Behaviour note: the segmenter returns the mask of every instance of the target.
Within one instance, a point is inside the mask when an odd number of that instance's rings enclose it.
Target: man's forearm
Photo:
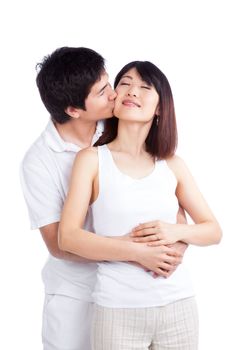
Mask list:
[[[56,251],[50,251],[50,254],[56,258],[59,259],[75,262],[88,263],[93,263],[96,261],[90,260],[72,253],[63,251],[58,248]]]

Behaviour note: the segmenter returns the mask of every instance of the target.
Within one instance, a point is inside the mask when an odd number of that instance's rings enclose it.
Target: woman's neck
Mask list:
[[[113,142],[111,142],[110,147],[112,150],[124,152],[136,157],[140,156],[143,153],[145,153],[145,141],[149,132],[151,126],[151,122],[145,123],[145,124],[137,122],[119,120],[118,127],[118,131],[117,136]]]

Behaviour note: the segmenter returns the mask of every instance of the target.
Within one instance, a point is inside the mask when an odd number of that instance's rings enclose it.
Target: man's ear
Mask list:
[[[65,109],[66,114],[67,114],[71,117],[77,119],[80,117],[80,109],[70,106]]]

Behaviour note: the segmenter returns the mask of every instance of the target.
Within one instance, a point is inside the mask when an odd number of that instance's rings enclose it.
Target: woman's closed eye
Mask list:
[[[150,90],[152,88],[149,86],[142,86],[140,87],[146,89]]]

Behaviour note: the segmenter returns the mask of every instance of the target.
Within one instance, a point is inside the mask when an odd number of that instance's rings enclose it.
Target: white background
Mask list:
[[[0,349],[11,349],[35,350],[41,349],[40,340],[41,314],[43,299],[43,286],[39,275],[47,254],[39,232],[30,230],[27,213],[20,187],[18,172],[19,164],[26,150],[47,124],[48,115],[40,100],[35,83],[35,66],[44,56],[60,46],[84,46],[92,48],[101,53],[107,60],[107,66],[112,82],[115,75],[122,66],[132,60],[150,60],[159,66],[169,79],[174,95],[179,133],[179,143],[178,154],[185,159],[196,179],[202,192],[208,201],[223,229],[224,237],[220,246],[201,248],[190,248],[185,259],[190,268],[196,288],[200,315],[200,350],[233,350],[232,329],[232,229],[232,203],[233,193],[232,182],[233,174],[231,169],[233,144],[232,139],[233,124],[232,91],[233,72],[232,35],[233,31],[231,1],[147,0],[67,1],[8,1],[1,4],[0,17],[1,52],[0,56],[1,108],[1,148],[1,248],[0,252],[1,284],[0,312],[1,322]]]

